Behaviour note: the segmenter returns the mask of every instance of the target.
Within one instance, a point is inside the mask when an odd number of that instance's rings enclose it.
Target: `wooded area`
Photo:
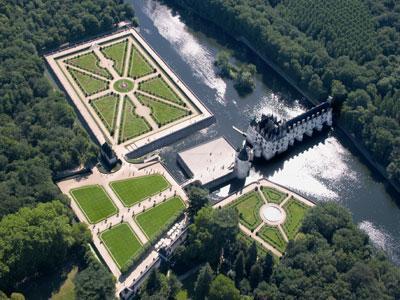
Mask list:
[[[33,208],[36,204],[64,198],[52,181],[52,176],[55,172],[79,166],[94,157],[97,151],[78,121],[77,117],[63,94],[52,86],[46,77],[43,53],[66,42],[72,42],[111,29],[114,23],[133,18],[133,11],[131,6],[120,1],[104,0],[97,1],[85,0],[81,1],[40,0],[36,1],[9,1],[2,3],[0,10],[0,146],[0,218],[0,289],[11,292],[20,281],[49,272],[62,265],[72,254],[78,254],[78,248],[87,243],[90,236],[83,224],[72,224],[72,212],[59,202],[46,203]]]
[[[0,118],[1,122],[0,133],[1,146],[0,151],[0,216],[17,211],[21,207],[62,197],[52,182],[51,177],[55,172],[79,166],[95,156],[96,150],[79,123],[75,114],[63,95],[52,87],[44,73],[43,53],[65,42],[69,42],[111,29],[113,24],[121,20],[134,18],[131,6],[109,0],[95,1],[42,1],[15,1],[4,3],[0,10]]]
[[[279,65],[292,79],[318,99],[323,100],[329,95],[343,102],[341,116],[349,132],[360,139],[376,160],[386,168],[390,177],[398,181],[400,180],[400,26],[400,3],[393,1],[366,0],[338,1],[320,0],[316,1],[304,0],[300,1],[278,0],[207,0],[203,1],[187,0],[168,0],[189,10],[216,24],[236,38],[245,37],[256,49]]]
[[[334,203],[322,203],[312,208],[307,214],[297,238],[289,242],[286,252],[280,260],[262,248],[238,232],[239,215],[233,208],[214,209],[208,206],[204,200],[206,196],[195,190],[190,192],[192,213],[197,210],[193,223],[189,228],[187,240],[184,245],[178,246],[171,261],[160,267],[161,272],[153,272],[141,290],[139,299],[187,299],[176,295],[186,295],[196,300],[213,299],[324,299],[396,299],[400,297],[400,269],[392,265],[385,256],[371,245],[367,235],[356,227],[348,211]],[[173,273],[165,273],[170,267],[177,274],[182,274],[199,266],[200,270],[188,279],[180,282]]]

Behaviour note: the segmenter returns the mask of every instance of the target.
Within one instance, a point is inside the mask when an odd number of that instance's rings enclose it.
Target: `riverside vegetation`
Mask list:
[[[254,48],[277,64],[291,78],[302,88],[308,91],[316,99],[325,100],[329,94],[342,103],[341,118],[349,131],[362,142],[376,160],[385,167],[390,177],[395,181],[400,182],[400,75],[399,71],[400,61],[400,1],[361,0],[341,1],[317,0],[305,0],[298,1],[280,0],[207,0],[203,1],[189,0],[168,0],[165,2],[176,4],[180,7],[189,9],[237,38],[245,37]]]
[[[51,176],[59,171],[78,166],[95,157],[96,149],[78,123],[76,116],[63,95],[53,89],[44,74],[44,65],[41,54],[66,42],[100,33],[110,29],[114,23],[133,18],[132,7],[119,1],[106,0],[58,1],[39,0],[34,2],[7,2],[1,7],[0,20],[0,120],[0,179],[0,290],[0,298],[4,299],[14,291],[22,291],[22,283],[40,280],[40,276],[61,269],[68,261],[79,265],[79,272],[74,279],[76,299],[113,299],[115,292],[115,280],[109,271],[92,256],[88,248],[90,234],[85,225],[74,221],[65,199],[51,180]],[[220,299],[224,297],[236,300],[241,294],[257,299],[308,298],[319,297],[389,299],[400,299],[399,270],[381,253],[371,246],[366,235],[355,227],[348,212],[330,203],[313,208],[306,218],[298,239],[289,243],[286,253],[280,262],[276,263],[270,254],[257,254],[257,245],[248,243],[237,231],[238,216],[233,209],[212,210],[208,207],[200,208],[206,203],[205,192],[192,192],[189,213],[194,221],[189,230],[187,243],[178,248],[174,258],[174,273],[183,273],[195,264],[204,264],[196,277],[194,287],[196,299]],[[269,53],[303,82],[321,87],[321,93],[331,88],[336,97],[347,99],[344,106],[345,115],[364,130],[357,131],[373,153],[382,153],[380,160],[385,163],[394,178],[399,178],[399,161],[395,146],[399,110],[396,93],[400,76],[396,75],[399,47],[395,46],[398,40],[399,20],[397,2],[366,1],[377,31],[378,49],[384,49],[372,60],[353,60],[348,57],[333,57],[321,47],[321,42],[313,41],[287,23],[279,24],[275,9],[266,1],[226,1],[223,5],[242,5],[226,12],[223,6],[211,7],[223,1],[192,1],[200,12],[207,11],[210,17],[223,19],[226,25],[240,34],[247,31],[262,44],[271,48]],[[192,293],[186,281],[184,288],[174,275],[153,272],[140,293],[143,299],[148,295],[165,295],[172,298]],[[272,25],[260,35],[261,21]],[[385,143],[377,144],[379,132]],[[23,298],[20,294],[14,294],[13,298]],[[235,20],[241,10],[241,20]],[[286,55],[295,52],[292,59]],[[277,48],[282,48],[278,56]]]

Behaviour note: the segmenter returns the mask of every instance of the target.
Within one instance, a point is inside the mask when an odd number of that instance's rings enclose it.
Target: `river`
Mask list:
[[[167,6],[152,0],[129,0],[133,5],[140,24],[139,32],[214,114],[216,118],[215,124],[170,146],[161,149],[160,155],[170,171],[181,181],[186,180],[176,162],[176,153],[182,150],[213,138],[223,135],[235,146],[240,146],[244,139],[232,129],[233,125],[245,131],[251,119],[264,113],[273,113],[281,118],[289,119],[305,111],[307,106],[299,95],[277,76],[272,72],[256,77],[256,88],[253,93],[244,98],[239,97],[231,81],[219,78],[213,65],[216,55],[224,47],[215,40],[195,31],[183,21],[181,17]],[[351,212],[355,221],[362,230],[366,231],[375,245],[384,250],[395,263],[400,264],[400,208],[386,191],[384,186],[371,172],[349,148],[333,129],[305,142],[288,153],[271,162],[260,164],[252,168],[247,182],[263,177],[287,187],[316,202],[325,201],[335,201],[347,207]],[[213,192],[214,197],[222,197],[239,187],[233,183]]]

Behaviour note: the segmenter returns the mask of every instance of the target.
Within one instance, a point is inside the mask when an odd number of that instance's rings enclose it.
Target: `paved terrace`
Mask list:
[[[227,175],[233,172],[234,165],[235,161],[236,151],[224,137],[221,137],[216,139],[183,151],[178,153],[178,160],[180,164],[192,179],[191,181],[200,181],[202,185],[206,185],[211,182]]]
[[[283,207],[288,200],[293,197],[307,205],[311,207],[315,205],[314,203],[297,194],[292,191],[263,178],[246,186],[241,190],[228,196],[221,201],[213,205],[214,208],[227,206],[228,205],[236,200],[241,196],[250,192],[254,191],[257,186],[258,188],[258,193],[265,203],[268,202],[264,195],[260,190],[261,187],[270,187],[275,189],[283,193],[287,194],[287,196],[278,206]],[[252,232],[246,227],[239,223],[240,230],[245,234],[255,240],[259,243],[266,249],[272,252],[275,256],[281,257],[282,253],[273,247],[268,243],[255,234],[266,224],[264,221]],[[286,234],[283,229],[280,223],[277,227],[282,235],[286,242],[288,242],[288,238]]]

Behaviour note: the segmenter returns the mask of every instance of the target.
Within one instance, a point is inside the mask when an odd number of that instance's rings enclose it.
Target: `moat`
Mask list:
[[[240,146],[244,138],[233,130],[232,125],[245,131],[252,117],[272,113],[281,118],[289,119],[303,112],[309,107],[299,95],[271,71],[267,71],[262,80],[261,76],[256,78],[256,88],[253,93],[244,98],[240,98],[234,88],[232,82],[218,78],[213,63],[217,54],[223,47],[214,40],[207,37],[203,33],[196,32],[182,21],[179,15],[174,14],[169,7],[150,0],[132,0],[140,25],[140,33],[146,40],[163,58],[202,101],[215,116],[217,121],[214,125],[163,149],[160,154],[167,166],[178,180],[186,180],[176,162],[176,153],[192,146],[222,135],[226,137],[234,146]],[[251,169],[247,182],[266,176],[271,181],[285,186],[304,196],[317,202],[330,200],[335,201],[350,209],[357,224],[368,233],[374,243],[385,250],[395,263],[400,263],[400,208],[386,191],[384,186],[359,159],[349,149],[349,145],[333,130],[306,141],[286,154],[266,163],[258,164]],[[214,192],[214,197],[225,196],[241,186],[234,183]]]

